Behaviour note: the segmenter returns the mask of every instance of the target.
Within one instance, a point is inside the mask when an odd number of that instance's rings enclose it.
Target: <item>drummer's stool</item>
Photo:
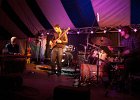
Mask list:
[[[65,86],[60,85],[54,88],[53,96],[53,100],[90,100],[90,89],[83,87],[79,87]]]

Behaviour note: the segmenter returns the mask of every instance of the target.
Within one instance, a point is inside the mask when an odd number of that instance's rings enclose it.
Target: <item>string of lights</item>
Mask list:
[[[124,26],[119,25],[121,26],[109,27],[89,27],[77,28],[69,30],[70,31],[66,34],[84,34],[91,33],[89,34],[103,33],[111,33],[120,32],[122,27]],[[43,35],[52,35],[54,31],[53,29],[48,29],[50,30],[40,30],[39,33],[41,33]],[[138,32],[136,31],[140,30],[140,24],[133,24],[128,26],[133,30],[131,31]]]

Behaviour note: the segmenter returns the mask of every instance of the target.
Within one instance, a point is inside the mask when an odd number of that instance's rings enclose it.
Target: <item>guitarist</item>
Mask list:
[[[63,49],[68,42],[67,32],[71,29],[69,27],[67,30],[63,31],[57,23],[54,27],[53,26],[55,33],[54,31],[54,35],[52,39],[49,43],[50,46],[52,50],[51,53],[51,68],[52,66],[51,70],[52,68],[51,74],[55,74],[56,72],[57,75],[61,75],[61,73],[62,61],[61,63],[63,56]],[[57,70],[55,70],[56,68],[56,64],[57,66]]]

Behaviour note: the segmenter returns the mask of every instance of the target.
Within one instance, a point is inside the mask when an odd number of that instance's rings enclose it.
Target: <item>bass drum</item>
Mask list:
[[[63,55],[62,63],[63,67],[66,67],[70,65],[73,59],[73,57],[72,53],[68,52],[64,52]]]
[[[96,80],[97,79],[97,65],[89,64],[81,64],[80,69],[80,73],[81,79],[83,82],[86,78],[88,80],[89,79]],[[108,75],[107,71],[104,70],[104,64],[103,64],[99,66],[99,71],[98,75],[100,75],[98,77],[104,78],[102,77],[108,77]]]

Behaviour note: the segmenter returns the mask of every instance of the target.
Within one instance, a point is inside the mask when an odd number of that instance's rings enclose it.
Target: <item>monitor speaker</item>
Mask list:
[[[90,89],[88,88],[82,87],[78,87],[66,86],[58,85],[60,86],[56,86],[54,89],[53,96],[53,100],[90,100]]]

